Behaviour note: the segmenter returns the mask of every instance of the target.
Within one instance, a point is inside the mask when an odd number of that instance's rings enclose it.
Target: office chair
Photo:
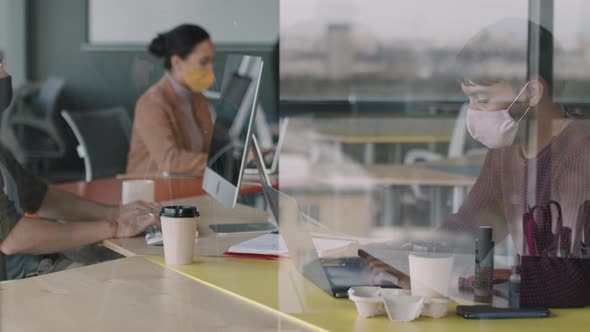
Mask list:
[[[447,156],[449,158],[457,158],[463,156],[475,155],[480,154],[484,154],[487,150],[481,147],[471,148],[475,143],[471,144],[473,141],[467,130],[466,123],[468,104],[463,104],[460,109],[456,122],[455,122]],[[407,152],[404,158],[404,164],[411,165],[420,161],[434,161],[441,160],[446,157],[441,154],[427,150],[417,149],[412,149]],[[464,200],[466,193],[465,189],[455,187],[453,191],[452,206],[453,212],[456,212]],[[411,187],[414,198],[421,200],[429,200],[418,185],[412,185]]]
[[[83,158],[85,166],[85,180],[90,181],[96,179],[114,176],[125,172],[130,141],[132,125],[131,120],[128,113],[124,107],[115,107],[106,109],[87,111],[77,111],[75,112],[64,110],[60,112],[72,130],[79,144],[77,150],[80,157]]]
[[[2,140],[15,156],[18,161],[24,164],[28,164],[32,161],[54,159],[64,157],[67,151],[66,142],[64,138],[64,125],[60,122],[57,113],[59,106],[59,101],[65,85],[65,80],[61,78],[51,77],[40,84],[33,84],[27,85],[17,90],[14,100],[3,116],[1,127]]]

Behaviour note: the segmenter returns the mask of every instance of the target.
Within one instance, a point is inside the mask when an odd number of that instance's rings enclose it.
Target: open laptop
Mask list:
[[[310,223],[310,217],[301,211],[296,200],[292,197],[277,190],[266,184],[262,184],[265,196],[268,202],[273,215],[280,228],[280,232],[286,244],[289,254],[299,272],[305,277],[325,292],[335,297],[340,298],[348,297],[348,288],[356,286],[377,286],[387,288],[400,288],[392,283],[377,284],[371,281],[369,273],[365,271],[366,261],[358,257],[320,258],[310,234],[304,228],[305,223]]]

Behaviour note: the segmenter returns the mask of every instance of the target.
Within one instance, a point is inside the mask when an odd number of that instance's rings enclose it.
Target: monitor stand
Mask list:
[[[249,223],[219,224],[213,224],[209,225],[211,230],[218,235],[244,234],[249,233],[277,233],[279,228],[276,223],[268,220],[259,222]],[[256,135],[252,134],[250,144],[254,156],[254,160],[256,165],[261,183],[269,186],[273,186],[265,166],[261,151],[259,147]],[[264,191],[263,191],[266,201],[271,202]]]

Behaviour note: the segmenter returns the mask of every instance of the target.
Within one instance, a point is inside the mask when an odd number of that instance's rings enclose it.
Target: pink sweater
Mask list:
[[[563,216],[563,225],[572,228],[572,243],[576,236],[575,232],[579,208],[586,200],[590,200],[590,120],[576,120],[571,123],[542,150],[533,158],[528,159],[524,158],[518,146],[490,150],[483,165],[480,176],[457,214],[452,215],[442,228],[447,230],[465,232],[475,234],[479,226],[493,226],[496,244],[511,234],[517,251],[522,254],[523,242],[522,217],[528,206],[547,204],[549,200],[555,200],[561,205]],[[565,307],[590,305],[590,259],[568,259],[549,257],[523,257],[521,293],[522,304],[546,305],[552,307]],[[585,227],[590,227],[590,215],[583,217]],[[537,214],[535,219],[539,225],[543,217]]]

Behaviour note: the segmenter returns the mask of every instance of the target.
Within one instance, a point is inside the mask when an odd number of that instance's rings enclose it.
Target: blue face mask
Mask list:
[[[12,77],[9,76],[2,78],[0,80],[0,112],[2,112],[10,105],[12,98],[12,85],[11,78]]]

